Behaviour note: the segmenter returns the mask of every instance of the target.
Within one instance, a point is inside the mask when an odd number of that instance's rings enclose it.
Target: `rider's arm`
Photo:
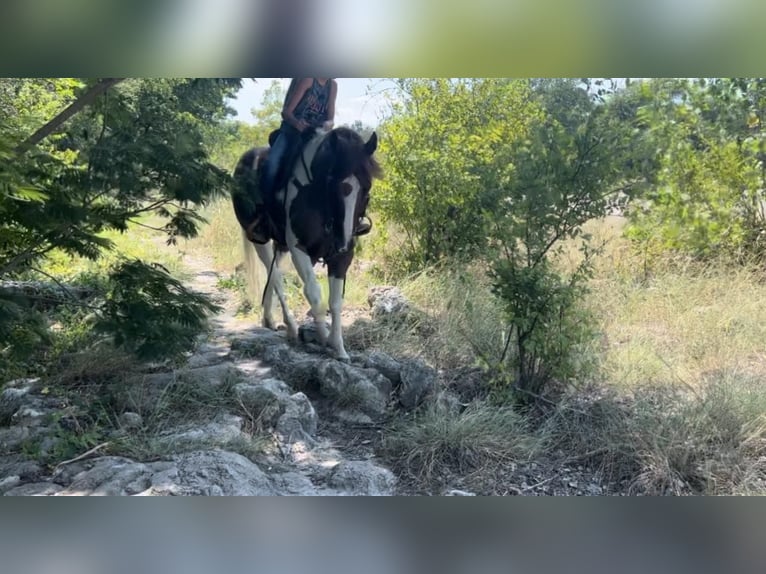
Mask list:
[[[303,78],[296,87],[290,98],[286,103],[282,111],[282,116],[285,121],[300,131],[303,131],[307,126],[306,122],[296,119],[293,113],[297,105],[308,89],[311,87],[313,79],[311,78]]]
[[[334,124],[335,109],[335,105],[337,93],[337,83],[335,80],[331,80],[330,92],[329,94],[327,110],[327,118],[324,125],[326,129],[331,129]]]

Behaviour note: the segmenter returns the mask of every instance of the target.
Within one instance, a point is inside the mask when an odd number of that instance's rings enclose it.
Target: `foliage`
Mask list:
[[[414,268],[422,268],[450,257],[475,254],[486,246],[489,224],[499,199],[496,185],[512,178],[515,166],[506,152],[511,144],[524,138],[532,121],[539,116],[539,107],[533,102],[527,82],[497,79],[452,80],[437,78],[433,79],[400,79],[398,83],[402,103],[395,105],[394,114],[381,128],[382,138],[380,152],[386,167],[386,179],[377,185],[372,208],[380,210],[384,223],[394,223],[401,227],[406,237],[404,256]],[[497,176],[491,183],[484,178],[491,173]]]
[[[581,350],[593,335],[587,313],[581,309],[580,299],[584,296],[593,252],[581,230],[586,221],[603,215],[608,199],[641,183],[641,163],[633,161],[635,131],[612,112],[609,99],[613,87],[602,81],[591,84],[570,80],[526,80],[488,79],[476,80],[418,79],[398,81],[403,100],[384,127],[383,152],[388,177],[377,197],[384,219],[400,226],[406,236],[404,258],[418,268],[440,261],[462,264],[462,258],[469,255],[483,259],[503,309],[506,326],[500,363],[485,358],[486,366],[495,371],[498,395],[507,398],[508,389],[519,399],[542,394],[555,382],[568,383],[584,372],[588,364]],[[581,240],[582,260],[574,271],[566,274],[556,266],[566,240]]]
[[[206,326],[207,315],[219,309],[203,295],[190,291],[156,265],[151,266],[136,260],[119,264],[110,275],[110,284],[103,310],[103,315],[96,323],[97,330],[113,335],[116,347],[125,347],[142,359],[153,359],[177,356],[192,349],[197,336]]]
[[[763,195],[766,184],[766,133],[763,123],[766,119],[766,81],[758,78],[724,78],[708,80],[656,80],[635,86],[634,91],[641,91],[646,101],[636,112],[634,121],[647,131],[657,151],[660,164],[656,184],[633,205],[629,235],[650,252],[676,251],[688,253],[696,257],[707,258],[723,253],[739,256],[762,255],[766,236],[766,214],[763,207]]]
[[[58,131],[30,149],[19,145],[61,110],[77,104],[95,81],[83,79],[0,79],[0,157],[5,165],[0,174],[0,280],[18,278],[39,271],[41,260],[55,251],[96,261],[114,245],[105,235],[111,231],[126,232],[131,224],[144,225],[146,215],[155,215],[165,221],[160,228],[172,244],[180,237],[195,237],[203,220],[195,210],[226,191],[229,174],[211,163],[204,142],[206,132],[230,113],[224,102],[240,86],[240,79],[195,78],[191,79],[125,79],[64,123]],[[0,336],[0,349],[10,354],[23,350],[22,340],[5,321],[19,320],[22,307],[6,302]],[[112,277],[135,285],[124,271]],[[159,276],[153,276],[155,297],[160,297]],[[194,301],[191,313],[199,313],[205,307]],[[188,328],[196,324],[192,319],[178,315]],[[122,269],[140,272],[138,266]],[[186,344],[185,334],[181,334],[181,344]],[[170,283],[166,295],[173,291]],[[170,306],[178,302],[171,297]]]
[[[620,189],[629,189],[635,182],[626,179],[624,160],[631,143],[630,134],[614,128],[600,92],[594,95],[573,80],[543,80],[536,83],[535,94],[544,112],[542,119],[533,125],[528,137],[508,151],[517,167],[512,178],[503,183],[498,172],[487,173],[483,179],[486,183],[496,181],[504,194],[503,208],[495,213],[491,270],[494,291],[504,304],[508,326],[504,351],[501,374],[510,366],[510,378],[503,375],[496,379],[502,394],[509,386],[519,399],[524,400],[554,391],[587,373],[589,362],[583,348],[593,337],[592,321],[581,305],[591,275],[593,250],[589,243],[590,237],[582,232],[583,224],[604,214],[607,198]],[[566,239],[580,242],[581,260],[573,271],[567,272],[556,267],[554,262],[561,257]]]
[[[266,145],[271,131],[279,127],[281,120],[281,111],[285,92],[279,81],[274,81],[265,91],[260,106],[251,111],[257,123],[250,124],[237,120],[227,120],[208,126],[205,133],[205,144],[211,155],[211,162],[228,172],[232,172],[242,153],[253,146],[262,146]]]

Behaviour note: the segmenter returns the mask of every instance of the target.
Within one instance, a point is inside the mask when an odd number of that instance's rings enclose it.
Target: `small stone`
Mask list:
[[[63,487],[57,484],[49,482],[41,482],[37,483],[30,483],[18,486],[9,490],[3,494],[5,496],[49,496],[54,495],[62,491]]]
[[[466,491],[457,489],[452,489],[447,491],[442,495],[447,496],[476,496],[476,494],[471,492]]]

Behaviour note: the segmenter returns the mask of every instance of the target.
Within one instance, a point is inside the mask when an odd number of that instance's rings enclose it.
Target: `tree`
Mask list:
[[[592,334],[591,325],[580,304],[590,274],[592,249],[582,229],[587,220],[604,215],[607,199],[643,183],[640,163],[629,167],[636,137],[631,125],[614,119],[608,82],[584,83],[576,80],[440,79],[409,79],[398,81],[402,103],[395,106],[393,114],[383,127],[382,153],[388,175],[375,196],[384,219],[400,226],[407,236],[405,256],[416,269],[438,262],[465,264],[467,255],[481,264],[475,268],[488,270],[494,292],[505,309],[506,338],[497,359],[484,358],[493,374],[499,397],[527,400],[553,390],[556,382],[567,384],[587,367],[582,350]],[[583,261],[572,273],[563,270],[555,264],[565,241],[580,239]]]
[[[393,114],[382,126],[381,156],[385,158],[386,178],[378,186],[373,200],[382,213],[384,221],[397,224],[406,234],[406,257],[413,267],[422,267],[455,256],[468,256],[481,251],[487,245],[488,225],[500,199],[498,185],[512,176],[515,166],[506,152],[515,141],[523,141],[539,111],[526,82],[498,79],[454,80],[438,79],[401,79],[397,81],[401,104],[395,104]],[[489,172],[498,176],[490,184],[485,179]]]
[[[70,79],[44,80],[3,80],[0,84],[0,154],[7,167],[0,174],[0,279],[15,278],[38,270],[39,260],[54,250],[94,259],[113,246],[99,234],[110,229],[125,232],[131,223],[145,224],[147,215],[163,220],[169,243],[180,237],[194,237],[202,220],[194,209],[227,191],[229,174],[211,163],[204,146],[205,127],[220,122],[231,112],[224,103],[240,86],[239,79],[196,78],[192,79],[130,79],[125,81]],[[201,328],[203,315],[212,309],[209,303],[181,293],[177,299],[190,301],[191,315],[182,315],[186,328]],[[0,306],[0,321],[18,319],[23,304],[8,296]],[[143,293],[157,314],[145,320],[162,322],[161,289]],[[0,328],[0,350],[12,354],[15,344],[7,329]],[[102,309],[106,325],[120,325],[108,312],[121,308],[110,298]],[[135,274],[139,267],[127,262],[114,271],[113,280],[122,281],[126,268]],[[145,347],[162,352],[161,339]],[[121,297],[125,292],[112,288],[113,297]],[[145,277],[158,277],[145,267]]]
[[[725,254],[740,256],[763,255],[766,235],[766,216],[763,209],[766,184],[766,132],[764,126],[766,103],[766,80],[754,78],[723,78],[686,80],[656,80],[644,82],[633,88],[643,95],[644,102],[635,112],[635,121],[648,135],[659,159],[654,185],[633,202],[629,235],[647,250],[657,252],[669,250],[703,258]]]
[[[505,306],[508,326],[505,346],[499,368],[510,367],[511,390],[524,399],[552,391],[552,383],[567,384],[583,373],[587,357],[582,351],[593,335],[588,316],[580,305],[590,277],[593,251],[589,237],[582,232],[584,223],[604,215],[607,199],[620,191],[629,191],[644,180],[639,174],[626,170],[626,159],[635,147],[631,128],[614,124],[605,92],[593,91],[575,80],[537,80],[533,96],[543,110],[525,140],[512,144],[506,152],[516,167],[511,177],[505,178],[496,170],[484,174],[483,182],[500,187],[504,199],[494,217],[493,252],[490,271],[494,291]],[[565,271],[556,265],[566,240],[579,240],[583,258],[573,272]],[[500,376],[497,381],[504,390],[510,381]]]

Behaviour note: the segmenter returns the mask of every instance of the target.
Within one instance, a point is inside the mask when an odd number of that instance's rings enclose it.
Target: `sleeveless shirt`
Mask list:
[[[311,127],[320,127],[327,120],[328,106],[332,79],[328,79],[323,87],[314,77],[311,85],[295,108],[293,114],[298,120],[302,119],[308,123]]]

